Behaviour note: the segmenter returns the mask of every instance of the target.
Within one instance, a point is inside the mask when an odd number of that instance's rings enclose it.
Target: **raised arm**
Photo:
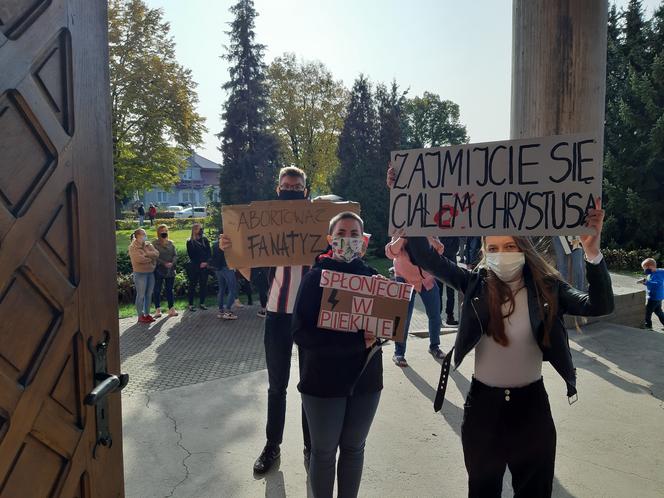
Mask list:
[[[559,301],[561,308],[567,314],[579,316],[599,316],[612,313],[614,309],[614,298],[611,280],[605,260],[603,258],[597,265],[590,262],[586,262],[586,272],[588,283],[588,292],[583,292],[574,288],[564,281],[560,283]]]
[[[413,263],[420,267],[425,271],[433,275],[447,285],[463,292],[466,290],[471,273],[467,270],[458,266],[445,257],[440,254],[436,248],[432,247],[428,239],[424,237],[408,237],[407,248],[411,256]]]

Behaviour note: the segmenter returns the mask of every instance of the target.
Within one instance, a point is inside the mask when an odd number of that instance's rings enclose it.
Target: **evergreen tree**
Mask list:
[[[255,42],[255,19],[257,15],[253,0],[239,0],[230,10],[236,18],[230,24],[231,30],[226,32],[231,40],[223,57],[231,64],[229,81],[222,86],[229,94],[221,117],[225,122],[223,131],[219,135],[223,157],[222,169],[220,175],[220,189],[221,199],[224,204],[246,203],[255,200],[274,198],[275,179],[278,168],[278,144],[276,139],[269,131],[269,121],[266,107],[268,94],[265,79],[265,65],[263,61],[264,45]]]
[[[382,221],[388,209],[385,196],[380,194],[386,189],[385,180],[386,161],[381,162],[378,157],[379,130],[375,105],[370,83],[366,77],[360,75],[353,85],[338,148],[339,165],[333,184],[335,193],[349,200],[360,202],[367,231],[378,235],[387,232],[387,223]]]
[[[625,13],[619,37],[616,32],[617,18],[614,7],[609,18],[609,40],[607,58],[607,125],[605,133],[605,206],[608,211],[606,237],[613,243],[624,248],[661,246],[663,232],[660,212],[664,206],[664,202],[661,198],[663,148],[661,132],[664,128],[664,87],[662,76],[661,58],[658,53],[661,39],[659,32],[652,31],[650,21],[645,20],[640,0],[631,0]],[[660,28],[655,15],[656,30]]]

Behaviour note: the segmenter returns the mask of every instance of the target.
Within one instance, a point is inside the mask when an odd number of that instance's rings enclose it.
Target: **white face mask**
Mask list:
[[[346,262],[350,262],[361,257],[364,247],[364,237],[346,237],[334,236],[331,243],[334,259],[340,260]]]
[[[495,253],[488,253],[486,256],[486,262],[488,269],[494,272],[499,279],[505,282],[513,281],[519,278],[523,270],[525,263],[525,254],[521,252],[499,252]]]

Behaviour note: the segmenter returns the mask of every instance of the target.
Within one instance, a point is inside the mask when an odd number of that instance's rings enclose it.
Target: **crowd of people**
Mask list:
[[[268,282],[267,269],[261,268],[252,269],[249,274],[245,275],[228,267],[225,256],[218,243],[210,244],[200,223],[194,223],[186,245],[189,262],[184,266],[188,284],[188,311],[207,310],[206,301],[209,276],[216,277],[218,289],[217,299],[218,309],[217,318],[225,320],[235,320],[239,317],[233,311],[244,306],[239,300],[239,291],[245,292],[248,297],[248,305],[252,305],[254,287],[258,293],[261,306],[256,315],[266,318]],[[135,303],[139,323],[151,323],[162,316],[161,302],[164,295],[168,306],[167,317],[179,316],[175,307],[174,286],[176,273],[177,251],[173,242],[169,237],[169,227],[161,223],[156,230],[156,239],[148,241],[147,232],[141,227],[133,232],[128,251],[132,266],[136,295]],[[198,308],[194,303],[198,299]],[[154,304],[154,313],[150,312]]]
[[[412,285],[415,290],[410,305],[408,323],[418,294],[422,300],[429,322],[429,352],[439,362],[452,361],[457,368],[467,354],[474,350],[474,373],[465,404],[461,436],[470,497],[500,497],[506,467],[512,472],[515,497],[551,497],[556,447],[556,431],[542,377],[542,362],[549,361],[565,383],[570,400],[576,395],[576,376],[562,314],[589,316],[608,314],[613,310],[613,294],[608,270],[599,247],[604,211],[599,207],[587,211],[587,224],[595,233],[578,237],[578,247],[583,253],[587,291],[573,288],[527,236],[495,236],[460,238],[410,237],[398,231],[384,249],[387,257],[394,261],[394,278]],[[265,316],[264,343],[268,377],[266,442],[252,469],[258,475],[268,472],[280,457],[286,414],[286,398],[294,344],[298,350],[304,456],[314,497],[331,498],[336,481],[339,497],[358,497],[361,482],[365,444],[378,411],[383,383],[382,342],[369,332],[341,333],[317,327],[322,291],[320,280],[323,269],[386,279],[364,261],[368,240],[362,217],[347,211],[329,221],[328,248],[307,266],[290,266],[244,271],[245,281],[260,290],[261,316]],[[243,285],[238,283],[237,272],[228,267],[224,253],[232,247],[232,239],[223,233],[211,244],[199,224],[194,224],[187,244],[190,311],[196,297],[204,310],[208,276],[212,271],[219,282],[218,303],[220,319],[236,320],[232,305]],[[144,229],[137,229],[129,250],[134,268],[137,293],[136,304],[140,322],[153,320],[149,313],[151,298],[159,316],[161,290],[164,285],[170,314],[174,312],[172,290],[177,254],[168,238],[168,227],[160,224],[156,240],[148,243]],[[276,191],[279,200],[307,199],[306,173],[290,166],[280,171]],[[439,346],[443,312],[447,326],[458,327],[454,349],[446,354]],[[407,333],[403,341],[394,345],[393,363],[405,369]],[[464,294],[458,322],[455,316],[455,291]],[[660,277],[648,262],[649,281]],[[394,172],[388,168],[387,187],[393,186]],[[653,303],[652,312],[662,310]]]

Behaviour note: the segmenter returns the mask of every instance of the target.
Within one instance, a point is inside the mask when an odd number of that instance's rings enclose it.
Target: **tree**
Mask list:
[[[302,168],[307,174],[311,189],[315,192],[326,192],[331,186],[331,181],[339,162],[336,154],[347,102],[347,92],[341,81],[335,81],[329,71],[320,61],[298,62],[294,54],[287,53],[273,61],[268,68],[269,103],[268,107],[271,115],[272,129],[279,140],[281,156],[284,163]]]
[[[458,104],[448,100],[442,100],[438,95],[425,91],[422,97],[415,97],[406,101],[403,114],[403,144],[405,148],[420,148],[437,147],[468,142],[468,138],[465,127],[459,123],[460,111]]]
[[[664,206],[659,190],[664,181],[664,81],[663,53],[661,49],[663,8],[658,9],[652,23],[644,19],[643,9],[640,0],[631,0],[625,12],[618,16],[613,8],[609,20],[607,66],[607,126],[605,132],[605,205],[608,214],[605,234],[610,243],[626,248],[661,246],[663,237],[655,235],[664,233],[664,226],[660,214]]]
[[[116,204],[136,192],[158,186],[169,189],[180,180],[179,175],[186,165],[185,158],[197,144],[201,144],[205,121],[195,110],[198,99],[190,71],[176,62],[173,39],[169,36],[170,28],[160,9],[149,9],[142,0],[111,0],[109,7],[109,53],[112,108],[113,157],[114,163]]]
[[[361,75],[354,82],[339,143],[338,154],[340,164],[334,179],[334,192],[349,200],[360,202],[363,217],[367,230],[376,236],[375,241],[383,240],[387,227],[384,216],[388,211],[385,177],[386,162],[380,160],[378,152],[379,140],[379,125],[375,102],[371,90],[371,84],[365,76]]]
[[[277,139],[269,131],[270,122],[267,110],[267,101],[268,93],[265,78],[266,67],[263,61],[264,45],[255,42],[255,19],[258,14],[255,10],[253,0],[239,0],[230,10],[236,18],[230,23],[230,30],[225,33],[231,38],[224,57],[231,64],[229,81],[222,86],[229,94],[223,110],[224,129],[217,135],[221,142],[220,150],[223,154],[223,161],[220,176],[220,191],[222,204],[246,203],[255,200],[274,198],[275,180],[279,164]]]

